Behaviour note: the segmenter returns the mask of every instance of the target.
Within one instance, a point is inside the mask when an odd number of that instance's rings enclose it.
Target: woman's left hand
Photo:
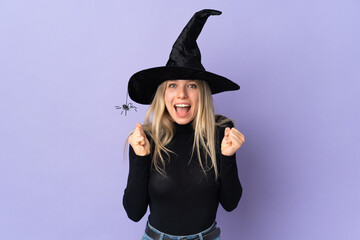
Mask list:
[[[221,151],[223,155],[227,156],[231,156],[235,154],[235,153],[241,146],[245,141],[245,136],[235,128],[231,128],[231,130],[228,126],[225,130],[224,137],[221,144]]]

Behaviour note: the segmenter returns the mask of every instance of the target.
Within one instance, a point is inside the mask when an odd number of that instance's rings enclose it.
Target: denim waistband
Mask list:
[[[210,227],[205,230],[195,234],[179,236],[167,234],[162,232],[158,230],[152,226],[151,226],[149,222],[147,222],[147,224],[151,230],[160,234],[162,234],[167,237],[170,238],[175,239],[173,240],[180,239],[191,239],[198,238],[202,239],[202,236],[209,232],[214,228],[215,228],[217,224],[215,220],[214,222]]]

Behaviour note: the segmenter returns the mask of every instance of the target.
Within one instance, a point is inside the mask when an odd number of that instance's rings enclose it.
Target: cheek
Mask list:
[[[197,113],[198,109],[199,101],[199,95],[198,94],[194,94],[193,99],[194,108],[193,109],[194,113]]]
[[[165,98],[165,106],[168,111],[169,111],[169,104],[167,100]]]
[[[165,104],[165,105],[168,111],[170,110],[169,107],[170,109],[172,105],[171,101],[171,97],[169,93],[165,92],[164,98]]]

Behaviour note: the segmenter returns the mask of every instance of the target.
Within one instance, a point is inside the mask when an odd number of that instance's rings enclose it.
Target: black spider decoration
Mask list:
[[[129,109],[134,109],[137,113],[137,109],[136,106],[133,105],[133,103],[126,103],[128,104],[124,104],[121,106],[115,106],[116,109],[122,109],[121,114],[124,112],[125,112],[125,116],[127,115],[127,111],[131,110]]]
[[[129,104],[127,100],[128,99],[128,95],[127,93],[126,102],[126,103],[120,106],[115,106],[116,109],[120,109],[122,110],[121,113],[122,115],[124,111],[125,112],[125,116],[127,115],[127,111],[131,110],[129,109],[134,109],[137,113],[137,108],[138,107],[134,106],[134,104],[130,102]]]

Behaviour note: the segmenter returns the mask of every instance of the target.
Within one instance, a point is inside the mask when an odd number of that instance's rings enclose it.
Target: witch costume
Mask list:
[[[215,240],[220,239],[220,230],[216,225],[216,215],[219,202],[227,212],[235,209],[242,195],[242,188],[238,176],[235,154],[231,156],[226,156],[221,153],[220,147],[226,127],[233,127],[232,121],[226,126],[216,128],[216,159],[219,172],[219,178],[215,178],[214,170],[204,172],[200,165],[199,160],[196,154],[191,154],[194,141],[194,130],[191,123],[181,125],[174,122],[175,134],[172,140],[166,147],[169,151],[169,156],[164,155],[166,166],[166,176],[157,172],[152,164],[152,155],[142,156],[137,156],[130,145],[129,154],[130,162],[128,180],[123,199],[123,204],[129,218],[137,222],[144,216],[149,205],[150,212],[143,239],[148,240],[192,239]],[[236,83],[222,76],[206,71],[201,62],[201,56],[196,41],[206,21],[210,15],[220,15],[221,11],[205,9],[196,13],[187,24],[174,44],[168,61],[165,66],[151,68],[135,73],[130,79],[128,85],[128,92],[131,99],[139,104],[151,104],[158,86],[164,81],[181,79],[186,80],[205,80],[210,87],[212,94],[228,91],[236,90],[240,88]],[[216,120],[220,120],[219,115]]]

